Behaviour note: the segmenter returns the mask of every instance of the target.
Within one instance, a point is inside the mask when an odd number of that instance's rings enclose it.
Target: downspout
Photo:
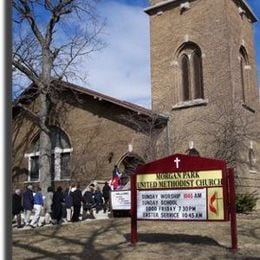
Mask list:
[[[170,129],[170,123],[169,125],[170,121],[170,117],[168,115],[167,119],[166,130],[166,143],[168,154],[169,155],[171,155],[172,151],[171,149],[171,145],[170,132],[171,132]]]
[[[168,156],[169,154],[170,156],[172,152],[171,145],[171,139],[170,132],[171,134],[170,127],[170,116],[168,113],[167,115],[163,113],[163,114],[160,115],[166,119],[166,126],[165,143],[167,144],[165,144]]]
[[[171,139],[170,132],[171,134],[170,127],[170,118],[169,116],[167,120],[166,131],[166,135],[167,141],[166,139],[168,154],[170,155],[172,154]]]

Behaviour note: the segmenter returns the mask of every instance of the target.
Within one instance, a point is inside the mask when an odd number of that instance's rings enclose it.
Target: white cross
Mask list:
[[[176,165],[176,168],[179,168],[179,164],[180,160],[177,156],[176,159],[174,161]]]

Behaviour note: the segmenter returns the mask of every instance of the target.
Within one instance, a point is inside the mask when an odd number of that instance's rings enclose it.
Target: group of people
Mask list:
[[[16,217],[17,226],[18,228],[22,227],[22,223],[21,212],[24,211],[24,225],[26,226],[30,225],[34,228],[36,226],[40,219],[41,210],[43,203],[43,198],[40,187],[37,187],[35,193],[33,193],[33,189],[32,185],[29,185],[24,193],[22,195],[20,189],[16,189],[14,195],[13,193],[12,202],[12,209],[13,219],[15,215]],[[32,221],[31,218],[32,212],[34,209],[34,215]]]
[[[32,185],[29,185],[23,193],[18,188],[13,195],[12,210],[13,218],[16,216],[17,227],[29,226],[33,228],[47,224],[61,224],[63,221],[68,222],[76,222],[80,220],[81,208],[82,210],[82,220],[86,219],[89,216],[94,219],[93,209],[97,213],[102,210],[105,212],[110,210],[109,200],[111,188],[107,181],[101,190],[98,185],[91,184],[82,192],[79,184],[73,184],[64,190],[59,186],[55,192],[52,187],[47,188],[47,193],[43,196],[40,186],[36,187],[34,191]],[[22,219],[21,214],[23,210],[24,214],[24,223],[22,226]],[[40,221],[41,214],[44,214],[44,222]],[[33,211],[34,213],[32,218]]]

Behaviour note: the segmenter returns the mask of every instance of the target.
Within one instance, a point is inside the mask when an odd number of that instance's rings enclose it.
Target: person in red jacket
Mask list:
[[[120,172],[117,165],[115,165],[113,170],[113,174],[111,184],[113,188],[113,190],[117,190],[120,186],[121,185],[120,180],[122,174]]]

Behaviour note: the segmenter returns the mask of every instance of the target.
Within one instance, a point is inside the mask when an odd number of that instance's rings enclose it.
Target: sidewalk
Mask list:
[[[90,221],[99,220],[109,219],[111,217],[111,213],[109,212],[103,213],[103,210],[98,212],[98,215],[94,210],[93,212],[94,218],[89,218],[89,217],[83,220],[82,219],[82,210],[79,218],[80,220],[80,222]],[[22,212],[22,223],[23,227],[19,228],[17,228],[17,224],[16,221],[13,220],[12,227],[13,230],[28,230],[33,229],[32,227],[28,226],[24,226],[23,219],[24,219],[24,215]],[[36,229],[46,227],[53,227],[57,226],[57,224],[43,224],[42,226],[34,228]],[[62,223],[58,225],[68,225],[75,223],[73,222],[67,222],[66,219],[63,219]],[[44,223],[44,216],[41,216],[40,219],[40,223]],[[32,220],[33,218],[33,213],[30,219]]]

